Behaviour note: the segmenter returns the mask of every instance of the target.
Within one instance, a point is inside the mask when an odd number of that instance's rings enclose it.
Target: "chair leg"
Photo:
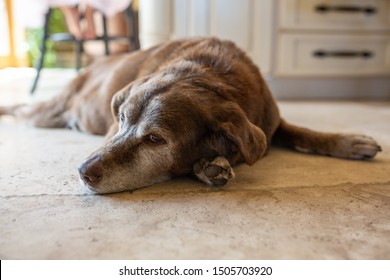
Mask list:
[[[138,50],[140,47],[139,41],[137,36],[136,25],[135,14],[133,8],[133,3],[131,3],[126,11],[127,12],[129,31],[129,43],[132,51]]]
[[[110,54],[109,47],[108,31],[107,28],[107,19],[105,15],[102,16],[103,26],[103,38],[105,49],[105,55],[109,55]]]
[[[77,40],[76,43],[76,70],[79,71],[81,69],[82,63],[83,44],[83,41],[81,40]]]
[[[34,95],[40,75],[43,65],[46,49],[46,41],[48,37],[49,21],[52,10],[50,7],[45,16],[45,19],[44,24],[42,37],[40,49],[40,56],[35,68],[37,73],[32,86],[30,90],[30,93]]]

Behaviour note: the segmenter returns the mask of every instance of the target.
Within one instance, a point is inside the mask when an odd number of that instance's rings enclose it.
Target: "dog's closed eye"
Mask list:
[[[166,140],[160,136],[159,136],[155,134],[151,134],[147,135],[145,140],[146,140],[147,143],[155,145],[161,145],[166,144]]]
[[[121,123],[123,123],[125,119],[125,117],[123,113],[122,112],[119,116],[119,119]]]

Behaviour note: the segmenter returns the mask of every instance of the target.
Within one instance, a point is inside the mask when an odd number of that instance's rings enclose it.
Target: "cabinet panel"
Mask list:
[[[271,59],[273,23],[273,15],[275,0],[142,0],[140,3],[140,37],[142,49],[173,39],[196,36],[215,36],[224,39],[228,39],[233,41],[251,56],[251,57],[264,73],[269,73],[271,68]]]
[[[145,49],[146,48],[168,41],[170,38],[172,30],[172,17],[171,8],[172,0],[143,0],[139,2],[139,17],[140,39],[141,47]]]
[[[315,35],[293,34],[284,34],[280,36],[277,63],[277,75],[282,76],[343,76],[366,75],[390,74],[390,37],[386,36],[380,36],[364,35],[360,36],[344,35]]]
[[[193,36],[206,36],[210,34],[210,5],[209,0],[191,0],[190,17],[190,28],[189,33]]]
[[[209,0],[174,0],[173,3],[173,22],[172,39],[176,38],[180,38],[194,36],[208,36],[210,32],[210,25],[209,21],[210,17],[210,5]]]
[[[248,0],[244,1],[240,0],[212,0],[211,3],[210,26],[210,34],[221,38],[233,40],[241,47],[248,51],[252,51],[253,17],[253,0]]]
[[[279,19],[282,29],[331,29],[335,31],[340,30],[390,30],[390,0],[329,0],[325,1],[321,0],[280,0],[280,10]]]

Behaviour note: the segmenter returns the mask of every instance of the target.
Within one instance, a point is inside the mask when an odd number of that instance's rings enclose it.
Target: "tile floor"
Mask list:
[[[212,191],[203,185],[189,178],[180,178],[129,193],[100,196],[91,194],[78,184],[77,166],[87,155],[102,143],[102,138],[69,131],[30,128],[10,117],[0,117],[0,259],[390,259],[390,103],[318,102],[280,102],[280,108],[285,118],[297,124],[322,130],[363,133],[373,136],[382,146],[383,152],[373,161],[353,161],[301,154],[275,147],[268,156],[251,167],[242,165],[235,168],[237,177],[221,191]],[[37,95],[32,98],[26,93],[30,86],[33,70],[0,70],[0,105],[46,98],[55,93],[74,75],[73,71],[44,71]]]

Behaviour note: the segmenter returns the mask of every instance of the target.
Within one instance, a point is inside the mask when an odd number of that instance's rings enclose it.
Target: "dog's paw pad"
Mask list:
[[[342,135],[338,143],[339,148],[336,155],[342,157],[352,159],[359,159],[361,160],[374,158],[378,152],[382,151],[381,147],[377,143],[373,138],[363,135],[359,135],[350,134],[346,135]]]
[[[223,157],[216,157],[214,160],[210,161],[203,159],[194,164],[194,172],[197,177],[202,181],[211,186],[220,187],[225,185],[228,181],[234,177],[234,173],[227,159]]]

